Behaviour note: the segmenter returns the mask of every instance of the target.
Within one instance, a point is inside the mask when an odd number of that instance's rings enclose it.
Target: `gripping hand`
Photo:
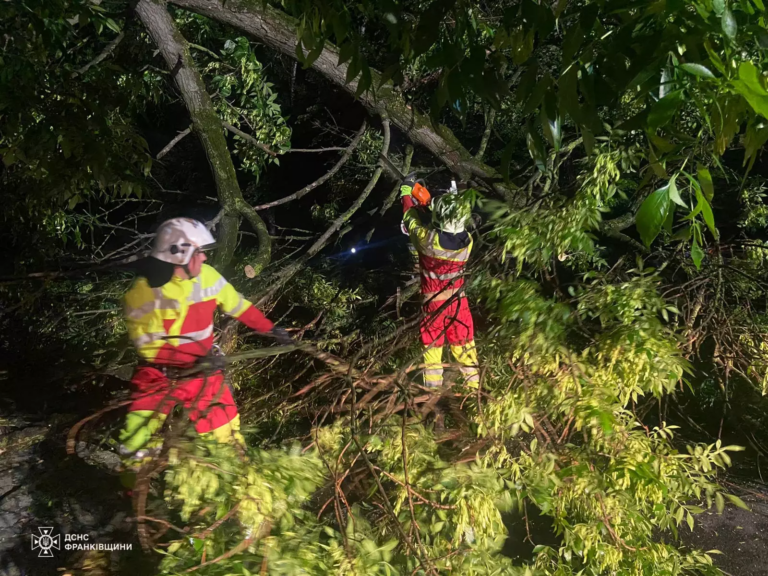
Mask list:
[[[271,331],[272,335],[279,344],[284,345],[289,345],[294,343],[293,339],[290,335],[284,328],[275,326]]]
[[[401,198],[407,196],[411,195],[414,186],[416,181],[417,173],[413,172],[409,174],[402,180],[400,190],[401,194]]]

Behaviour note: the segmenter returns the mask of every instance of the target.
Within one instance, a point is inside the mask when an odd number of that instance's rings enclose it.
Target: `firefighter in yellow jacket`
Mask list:
[[[181,404],[187,411],[197,433],[220,442],[243,442],[239,430],[239,416],[230,390],[221,372],[174,381],[169,376],[173,371],[192,367],[196,361],[208,355],[213,345],[213,320],[216,307],[259,333],[270,333],[283,344],[292,340],[283,329],[277,328],[214,269],[206,263],[206,250],[214,246],[214,238],[202,223],[192,219],[176,218],[163,223],[158,230],[145,277],[139,277],[125,296],[125,311],[129,335],[142,360],[132,378],[132,400],[120,438],[120,451],[129,467],[136,467],[149,458],[160,448],[161,441],[152,438],[174,406]]]
[[[402,182],[401,195],[403,210],[403,224],[418,255],[424,316],[420,326],[421,341],[424,347],[424,384],[429,387],[439,387],[443,385],[442,351],[446,339],[468,386],[477,388],[479,381],[478,362],[474,336],[474,325],[467,298],[464,292],[464,277],[466,265],[473,246],[473,239],[464,227],[471,217],[471,208],[468,202],[457,193],[447,193],[431,201],[432,222],[430,226],[421,220],[427,209],[413,195],[416,175],[410,175]]]

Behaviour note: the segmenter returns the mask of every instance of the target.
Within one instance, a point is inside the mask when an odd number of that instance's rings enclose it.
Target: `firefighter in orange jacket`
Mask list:
[[[413,245],[418,252],[424,315],[420,328],[421,340],[425,348],[424,357],[425,368],[424,381],[427,387],[438,387],[443,385],[442,349],[446,339],[456,362],[461,363],[461,371],[468,386],[477,387],[479,381],[478,364],[474,338],[473,320],[464,290],[464,270],[474,243],[465,226],[471,215],[471,207],[458,193],[447,193],[432,201],[432,226],[426,226],[421,221],[419,205],[412,195],[416,177],[412,175],[404,180],[401,187],[401,198],[404,212],[403,223]]]
[[[214,238],[202,223],[191,219],[177,218],[165,222],[159,227],[148,263],[146,277],[139,277],[125,296],[125,311],[129,335],[142,360],[132,379],[132,399],[120,438],[120,451],[128,468],[137,468],[161,448],[161,441],[153,437],[175,405],[181,404],[186,409],[197,433],[218,442],[243,442],[239,429],[239,415],[230,390],[221,372],[174,381],[171,377],[174,370],[189,368],[198,360],[209,354],[213,344],[213,317],[216,307],[259,333],[270,333],[283,344],[292,340],[283,329],[277,328],[214,269],[205,263],[205,250],[214,247]]]

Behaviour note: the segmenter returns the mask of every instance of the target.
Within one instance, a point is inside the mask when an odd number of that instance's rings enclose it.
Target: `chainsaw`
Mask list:
[[[418,205],[428,206],[431,200],[431,195],[423,179],[419,179],[415,181],[412,190],[412,196]],[[388,167],[388,169],[399,177],[401,181],[407,178],[387,157],[380,153],[379,159]]]

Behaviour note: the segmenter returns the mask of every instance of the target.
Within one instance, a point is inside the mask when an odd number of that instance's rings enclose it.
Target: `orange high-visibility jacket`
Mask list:
[[[226,314],[233,317],[258,332],[269,332],[274,325],[263,314],[241,295],[211,266],[203,264],[199,275],[191,279],[181,279],[175,276],[161,287],[151,288],[145,278],[138,278],[125,296],[125,311],[129,335],[142,358],[148,362],[160,364],[188,364],[207,354],[213,343],[213,328],[214,312],[217,306]]]
[[[443,301],[461,292],[464,284],[464,270],[473,246],[472,235],[466,234],[458,238],[454,235],[443,234],[440,231],[422,224],[418,210],[410,197],[406,195],[403,199],[404,214],[403,222],[413,244],[419,255],[421,278],[421,291],[425,300],[434,302]]]

